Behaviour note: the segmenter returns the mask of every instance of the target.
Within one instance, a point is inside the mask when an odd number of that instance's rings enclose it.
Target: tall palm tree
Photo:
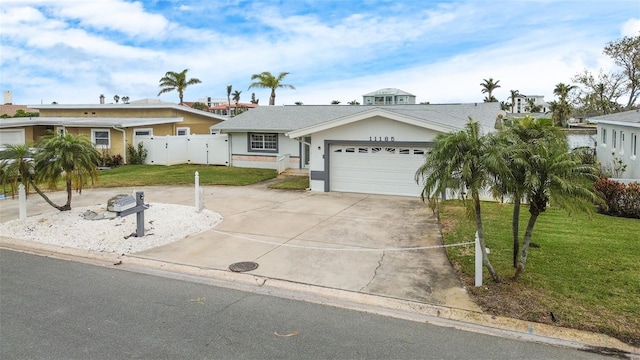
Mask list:
[[[231,114],[231,101],[232,85],[227,85],[226,90],[227,90],[228,106],[227,110],[227,114],[230,118]]]
[[[516,98],[520,95],[519,90],[510,90],[511,108],[511,113],[515,113],[515,108]]]
[[[488,257],[484,240],[479,192],[488,182],[489,170],[494,159],[498,159],[497,152],[498,148],[489,146],[490,143],[486,137],[481,135],[479,123],[470,119],[464,130],[446,134],[441,134],[436,137],[433,148],[428,153],[424,164],[417,170],[415,178],[418,183],[423,182],[423,189],[421,195],[423,202],[426,198],[434,209],[437,204],[438,197],[449,189],[453,189],[462,194],[470,190],[473,211],[484,264],[494,281],[499,283],[500,279],[495,271]]]
[[[239,104],[241,93],[243,91],[239,91],[238,90],[234,91],[232,95],[233,95],[232,99],[233,99],[236,106],[235,107],[234,112],[234,116],[237,115],[238,104]]]
[[[276,77],[269,72],[266,71],[259,74],[252,75],[251,80],[257,80],[252,83],[249,87],[250,90],[253,87],[271,89],[271,94],[269,100],[269,105],[275,105],[276,92],[276,88],[284,88],[295,89],[294,85],[284,84],[282,83],[283,79],[290,73],[286,72],[282,72]]]
[[[483,79],[483,81],[480,85],[482,88],[481,92],[487,94],[487,95],[484,100],[484,102],[495,102],[499,101],[493,96],[493,91],[496,89],[502,87],[498,84],[501,80],[494,81],[492,77],[488,79]]]
[[[568,101],[568,97],[571,91],[576,90],[576,86],[559,83],[554,89],[554,94],[558,96],[559,100],[555,103],[553,113],[553,119],[555,124],[561,126],[565,127],[570,117],[572,112],[572,108]]]
[[[176,73],[178,72],[169,71],[160,79],[159,84],[161,88],[158,94],[159,97],[162,93],[167,93],[173,91],[178,91],[181,106],[183,104],[184,92],[187,86],[197,84],[202,82],[196,78],[187,79],[187,75],[188,69],[184,69],[182,72]]]
[[[550,203],[569,210],[592,211],[594,202],[598,202],[598,198],[594,193],[592,189],[593,182],[597,180],[596,170],[593,166],[584,164],[574,155],[568,152],[566,147],[562,148],[551,146],[544,141],[530,143],[527,150],[517,157],[518,164],[525,168],[526,197],[529,205],[529,218],[523,239],[523,244],[518,266],[515,273],[514,278],[519,278],[525,269],[530,243],[534,227],[539,216],[545,211]]]
[[[91,142],[86,136],[69,134],[54,133],[46,135],[36,146],[35,164],[34,169],[35,173],[31,183],[35,191],[42,196],[46,202],[61,211],[71,210],[72,188],[75,183],[77,189],[81,189],[84,183],[89,179],[93,182],[98,178],[98,170],[97,165],[100,155]],[[60,179],[64,180],[67,194],[67,199],[65,205],[60,206],[53,203],[37,186],[35,182],[45,182],[52,188]]]

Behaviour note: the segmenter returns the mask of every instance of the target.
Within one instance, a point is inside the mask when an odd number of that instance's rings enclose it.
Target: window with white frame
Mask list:
[[[94,145],[98,148],[103,149],[110,149],[110,129],[91,129],[91,140]]]
[[[630,155],[635,157],[637,154],[638,137],[636,133],[632,133],[630,139]]]
[[[612,148],[615,149],[617,144],[617,134],[616,130],[612,130]]]
[[[620,153],[622,154],[624,152],[625,144],[625,133],[622,131],[620,131],[620,136],[619,134],[620,142]]]
[[[264,152],[277,152],[278,148],[278,133],[249,133],[249,151]]]
[[[602,132],[601,133],[601,145],[603,145],[603,146],[607,144],[607,129],[605,128],[601,128]]]
[[[176,135],[181,136],[186,136],[190,135],[190,128],[188,127],[178,127],[176,130]]]

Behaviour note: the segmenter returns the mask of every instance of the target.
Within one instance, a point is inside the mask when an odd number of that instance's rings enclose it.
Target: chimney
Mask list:
[[[105,104],[105,97],[102,93],[100,96],[100,104]]]
[[[11,91],[7,90],[5,90],[4,93],[4,105],[12,105],[12,95]]]

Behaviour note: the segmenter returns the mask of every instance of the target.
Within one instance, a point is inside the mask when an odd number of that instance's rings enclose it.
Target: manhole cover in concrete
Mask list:
[[[254,262],[240,262],[232,264],[229,267],[230,270],[234,272],[245,272],[255,270],[258,266],[258,264]]]

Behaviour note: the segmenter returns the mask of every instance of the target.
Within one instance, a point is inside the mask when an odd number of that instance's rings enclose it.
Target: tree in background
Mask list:
[[[356,100],[355,99],[349,102],[348,101],[348,105],[360,105],[360,103]]]
[[[603,53],[611,57],[618,66],[622,67],[624,76],[626,77],[626,85],[629,97],[626,107],[626,109],[633,109],[640,93],[640,33],[635,36],[627,36],[614,42],[608,43],[605,47]]]
[[[331,104],[334,105],[339,105],[341,102],[338,100],[332,100]]]
[[[258,105],[259,101],[259,99],[256,99],[255,94],[256,93],[252,93],[251,96],[251,100],[249,101],[253,104]]]
[[[623,106],[618,103],[619,98],[625,94],[627,88],[625,79],[623,74],[607,73],[601,69],[597,76],[586,70],[582,73],[575,75],[572,80],[575,83],[580,87],[576,88],[579,92],[576,98],[576,102],[580,113],[584,115],[590,115],[595,114],[600,115],[604,115],[621,111]]]
[[[499,147],[492,146],[492,142],[488,141],[489,138],[481,134],[479,123],[470,119],[464,129],[456,132],[437,135],[433,146],[426,156],[425,163],[417,170],[415,178],[418,183],[423,182],[423,189],[421,193],[422,200],[427,200],[435,210],[439,196],[451,189],[460,194],[471,193],[471,205],[476,224],[476,229],[482,253],[483,263],[495,282],[500,282],[500,278],[494,269],[488,257],[484,237],[479,190],[488,185],[490,169],[495,169],[499,166],[494,165],[494,161],[498,162],[501,158],[498,153]]]
[[[516,98],[520,95],[519,90],[510,90],[511,109],[511,113],[515,113],[515,108]]]
[[[483,81],[480,85],[482,88],[481,92],[487,94],[487,95],[484,100],[484,102],[498,102],[498,101],[493,95],[493,91],[501,87],[498,83],[500,82],[500,80],[494,81],[492,77],[488,79],[483,79]]]
[[[129,96],[124,96],[120,99],[124,102],[122,103],[128,104],[130,99]]]
[[[238,105],[240,100],[241,92],[243,91],[239,91],[237,90],[233,92],[232,97],[236,106],[235,105],[234,112],[234,116],[238,114]]]
[[[195,102],[192,107],[192,108],[204,111],[206,111],[208,110],[208,106],[206,104],[199,102]]]
[[[526,111],[530,112],[531,113],[536,113],[541,111],[542,110],[542,106],[540,105],[536,105],[535,103],[535,99],[531,98],[527,100]]]
[[[159,82],[161,89],[158,94],[159,97],[162,94],[174,91],[177,91],[179,95],[180,105],[183,105],[184,91],[188,86],[200,83],[202,82],[196,78],[187,79],[187,75],[188,69],[184,69],[183,71],[178,73],[171,71],[167,72],[164,77],[161,78]]]
[[[254,88],[252,87],[271,89],[271,94],[269,100],[269,106],[275,105],[276,91],[277,88],[283,88],[296,89],[293,85],[282,83],[283,79],[290,73],[286,72],[282,72],[276,77],[269,72],[267,71],[258,74],[252,75],[251,80],[254,81],[249,87],[249,89]]]
[[[227,112],[228,110],[227,114],[230,118],[231,114],[231,101],[232,85],[227,85],[226,89],[227,91],[228,105]]]
[[[116,104],[119,103],[120,98],[116,93],[116,96],[115,94],[113,98],[114,100],[114,101]]]
[[[556,126],[566,127],[573,111],[572,107],[568,100],[570,94],[576,87],[576,86],[559,83],[554,89],[554,94],[559,97],[558,101],[552,101],[550,104],[550,109],[553,113],[552,117]]]

